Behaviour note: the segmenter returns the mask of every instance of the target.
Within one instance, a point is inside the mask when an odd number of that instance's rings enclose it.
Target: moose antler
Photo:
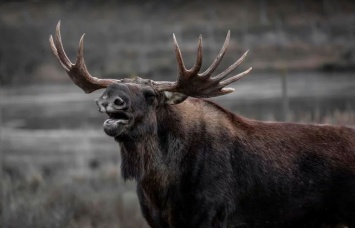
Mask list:
[[[238,80],[251,71],[251,67],[247,70],[235,76],[225,79],[244,59],[249,51],[244,53],[242,57],[224,71],[216,76],[212,77],[211,76],[221,61],[225,53],[229,43],[230,37],[230,32],[229,30],[226,39],[218,55],[209,68],[204,73],[197,73],[200,71],[202,63],[202,36],[199,37],[196,63],[191,69],[186,69],[183,60],[180,49],[176,40],[175,35],[173,35],[176,57],[178,62],[179,76],[177,82],[165,82],[161,81],[157,82],[148,80],[158,91],[164,91],[177,92],[194,97],[214,97],[230,93],[235,90],[232,88],[223,88],[226,86]],[[83,45],[84,33],[80,40],[76,62],[74,65],[67,56],[64,50],[61,38],[60,29],[60,20],[56,27],[55,39],[50,35],[49,40],[52,51],[73,82],[87,93],[90,93],[101,88],[105,88],[111,84],[122,82],[135,81],[128,79],[121,80],[113,79],[99,79],[90,75],[85,64],[83,52]]]
[[[83,52],[83,47],[84,33],[82,36],[79,43],[78,53],[75,65],[70,61],[65,52],[63,46],[61,38],[60,29],[60,20],[56,27],[55,41],[51,34],[49,38],[50,46],[54,54],[60,63],[74,83],[79,87],[84,90],[85,93],[90,93],[94,91],[102,88],[106,88],[109,84],[120,82],[120,80],[112,79],[99,79],[90,75],[85,64]]]
[[[252,67],[241,73],[227,79],[225,79],[245,58],[248,52],[248,51],[245,52],[240,59],[239,59],[224,71],[216,76],[212,77],[211,76],[221,61],[225,53],[229,43],[230,37],[230,31],[228,31],[226,39],[219,53],[209,68],[204,73],[197,73],[200,71],[202,63],[202,36],[200,35],[198,43],[197,57],[196,62],[191,69],[186,69],[175,35],[173,35],[176,56],[178,64],[179,74],[178,80],[174,83],[170,82],[155,82],[155,87],[160,91],[166,91],[177,92],[194,97],[214,97],[230,93],[235,90],[232,88],[223,88],[226,86],[242,78],[252,70]]]

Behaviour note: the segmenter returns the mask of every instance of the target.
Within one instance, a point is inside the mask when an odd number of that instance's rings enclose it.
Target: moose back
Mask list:
[[[54,54],[75,84],[88,93],[102,88],[106,88],[102,96],[96,100],[100,112],[107,113],[108,118],[103,125],[104,131],[118,142],[121,148],[122,160],[121,168],[123,178],[137,180],[137,191],[143,215],[151,227],[320,227],[344,224],[350,227],[355,227],[355,130],[346,127],[326,125],[309,125],[289,123],[265,122],[248,119],[237,115],[204,98],[220,96],[234,91],[224,87],[246,75],[252,68],[234,76],[226,78],[243,60],[247,53],[220,74],[212,76],[227,48],[230,38],[229,31],[226,40],[219,54],[210,67],[204,72],[200,72],[202,61],[202,37],[199,38],[196,63],[191,69],[186,69],[174,35],[174,43],[178,66],[179,76],[176,82],[158,82],[146,79],[99,79],[90,75],[85,66],[83,55],[83,36],[80,41],[76,64],[71,63],[63,49],[60,32],[60,23],[58,23],[55,38],[50,37],[50,44]]]

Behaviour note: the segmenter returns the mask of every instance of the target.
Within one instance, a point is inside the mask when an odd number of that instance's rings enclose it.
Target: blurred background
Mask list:
[[[74,85],[51,53],[48,42],[49,35],[54,34],[56,24],[60,19],[63,44],[68,55],[74,62],[80,36],[85,33],[85,60],[91,74],[104,78],[118,78],[139,76],[156,80],[175,80],[177,75],[175,55],[173,50],[172,33],[176,35],[187,66],[192,66],[195,60],[198,36],[203,34],[204,58],[204,70],[212,63],[223,43],[228,30],[231,30],[231,42],[225,57],[217,71],[222,71],[249,49],[249,54],[236,73],[253,66],[253,70],[248,77],[234,84],[236,93],[212,99],[236,113],[251,118],[262,120],[339,124],[355,127],[355,2],[350,0],[295,0],[191,1],[183,0],[165,1],[161,0],[147,1],[62,1],[1,1],[0,6],[0,111],[1,189],[1,227],[148,227],[141,215],[136,196],[134,182],[122,182],[120,175],[120,156],[118,144],[103,133],[102,124],[106,117],[98,112],[94,101],[103,91],[87,95]]]

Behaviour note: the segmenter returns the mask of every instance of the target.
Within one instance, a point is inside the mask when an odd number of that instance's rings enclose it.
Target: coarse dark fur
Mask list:
[[[131,125],[115,136],[115,140],[120,144],[122,156],[122,174],[124,179],[135,179],[137,183],[137,191],[143,214],[151,227],[319,227],[331,226],[337,224],[345,224],[349,227],[355,227],[355,130],[340,126],[266,122],[251,120],[234,114],[211,101],[203,99],[189,98],[179,104],[173,105],[166,104],[166,97],[161,93],[156,92],[149,84],[122,83],[109,86],[99,100],[111,103],[114,97],[119,96],[130,106],[125,109],[131,116]]]

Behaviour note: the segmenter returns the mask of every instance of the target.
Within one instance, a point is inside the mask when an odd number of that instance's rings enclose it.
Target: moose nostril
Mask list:
[[[109,105],[108,104],[107,102],[103,102],[98,99],[96,99],[95,102],[98,107],[98,111],[101,112],[105,112],[105,108]]]
[[[120,98],[118,97],[114,100],[114,104],[118,106],[122,106],[125,102]]]

